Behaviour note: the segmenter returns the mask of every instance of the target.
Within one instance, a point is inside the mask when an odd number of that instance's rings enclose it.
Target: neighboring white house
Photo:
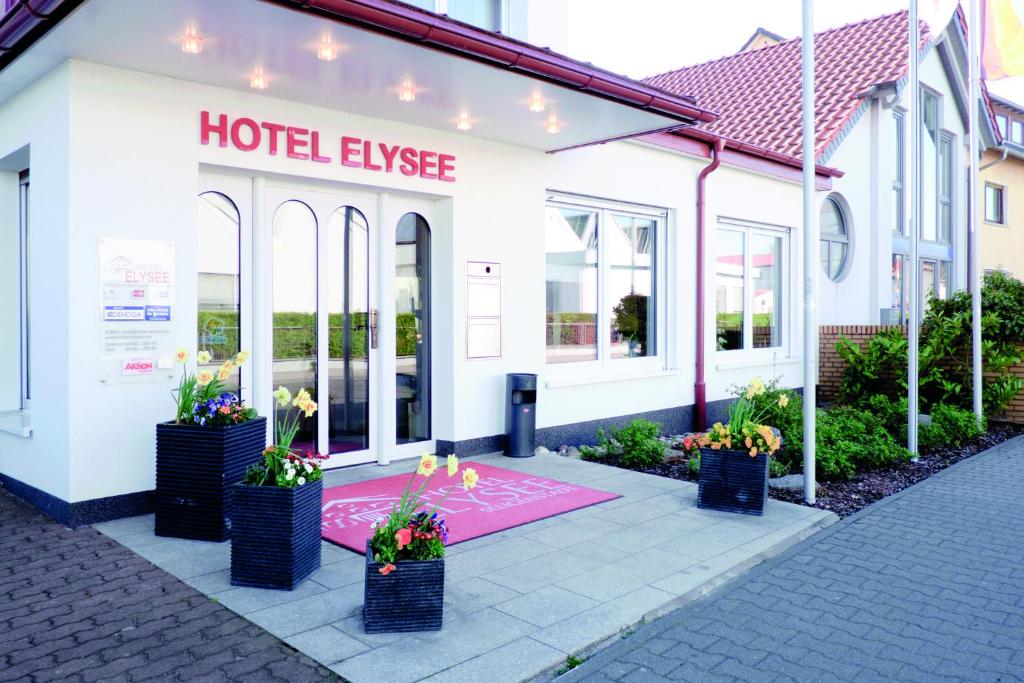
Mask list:
[[[907,120],[907,12],[898,12],[815,34],[816,78],[816,161],[841,170],[843,174],[819,199],[821,221],[819,319],[822,324],[874,324],[904,320],[908,304],[904,275],[909,247],[905,217]],[[923,24],[920,70],[922,131],[921,171],[920,268],[922,303],[933,295],[944,299],[951,291],[967,288],[966,182],[967,160],[967,108],[965,26],[959,13],[940,36],[932,39]],[[709,62],[650,77],[645,82],[688,96],[719,114],[717,120],[701,127],[716,134],[794,156],[801,154],[800,40],[760,40],[753,43],[762,46]],[[991,114],[987,102],[979,107],[983,144],[994,143]],[[721,279],[728,280],[736,247],[722,257]],[[736,241],[724,225],[719,238]],[[733,308],[719,309],[719,318],[728,318]],[[712,192],[730,192],[714,182]]]

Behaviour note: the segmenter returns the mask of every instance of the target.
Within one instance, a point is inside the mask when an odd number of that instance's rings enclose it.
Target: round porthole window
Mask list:
[[[820,256],[823,269],[831,281],[839,281],[845,274],[851,251],[850,227],[846,212],[841,199],[835,196],[829,196],[823,203],[820,216]]]

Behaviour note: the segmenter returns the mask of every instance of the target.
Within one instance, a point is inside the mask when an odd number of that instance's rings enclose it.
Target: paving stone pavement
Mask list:
[[[208,681],[339,681],[337,676],[258,627],[91,528],[66,529],[0,489],[0,681],[129,681],[152,680]]]
[[[805,681],[1024,681],[1024,437],[1019,437],[953,467],[826,530],[704,598],[642,628],[563,676],[558,682],[786,680]]]

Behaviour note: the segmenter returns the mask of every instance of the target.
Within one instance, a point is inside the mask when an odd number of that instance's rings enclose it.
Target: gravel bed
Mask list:
[[[1024,425],[992,422],[989,426],[989,431],[975,443],[962,448],[948,448],[922,453],[917,462],[902,462],[890,468],[858,474],[849,480],[836,482],[819,482],[816,502],[813,507],[834,512],[841,517],[846,517],[883,498],[898,492],[960,461],[1023,433]],[[681,452],[676,456],[668,456],[664,463],[648,468],[627,468],[651,474],[682,480],[697,482],[697,476],[689,471],[688,456]],[[769,496],[774,499],[804,505],[802,491],[770,488]],[[609,456],[597,460],[602,463],[620,467],[624,467],[617,457]],[[664,441],[674,442],[674,437]]]

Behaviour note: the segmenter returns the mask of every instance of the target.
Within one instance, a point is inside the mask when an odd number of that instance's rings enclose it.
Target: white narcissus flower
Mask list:
[[[292,398],[290,391],[285,386],[279,386],[279,388],[273,392],[273,396],[279,407],[285,407],[291,402]]]
[[[202,350],[197,353],[197,362],[200,364],[206,364],[210,362],[211,358],[211,354],[206,350]]]
[[[298,485],[303,485],[306,483],[306,479],[305,478],[300,476],[297,481]]]
[[[286,481],[290,481],[295,478],[295,471],[292,469],[288,469],[286,472]]]

